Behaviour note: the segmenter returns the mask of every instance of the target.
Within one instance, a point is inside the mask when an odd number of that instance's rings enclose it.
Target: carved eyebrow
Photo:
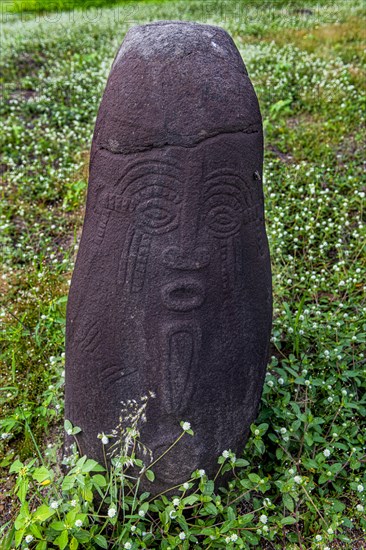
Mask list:
[[[238,191],[242,192],[247,186],[246,182],[242,176],[233,170],[225,169],[219,169],[209,174],[205,179],[205,195],[210,194],[219,183],[224,179],[229,180],[230,184],[222,183],[222,187],[228,186],[235,187]],[[215,185],[215,180],[217,182]]]
[[[179,178],[180,173],[176,163],[171,161],[138,160],[128,166],[119,178],[115,186],[118,187],[122,184],[125,189],[137,179],[151,174],[170,177],[172,179],[178,180],[181,184],[180,176]]]

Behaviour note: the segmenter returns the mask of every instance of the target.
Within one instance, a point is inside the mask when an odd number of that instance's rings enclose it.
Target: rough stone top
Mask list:
[[[116,57],[114,65],[125,55],[132,54],[147,60],[158,57],[170,61],[201,52],[207,56],[211,54],[219,59],[236,65],[238,69],[246,73],[244,64],[229,34],[220,27],[185,21],[158,21],[153,23],[134,27],[128,31]]]
[[[218,27],[190,22],[172,21],[163,21],[131,28],[127,34],[114,61],[98,115],[93,145],[94,149],[105,149],[113,153],[126,154],[169,145],[191,147],[203,140],[221,133],[244,132],[249,133],[261,131],[261,118],[257,99],[242,59],[233,41],[226,31]]]

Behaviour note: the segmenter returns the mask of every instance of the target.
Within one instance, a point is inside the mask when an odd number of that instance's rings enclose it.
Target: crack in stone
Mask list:
[[[109,147],[105,144],[97,146],[99,151],[107,151],[112,154],[129,154],[167,147],[193,148],[202,142],[220,135],[240,133],[246,134],[259,133],[261,130],[261,124],[255,124],[245,128],[221,131],[220,129],[205,136],[200,137],[196,135],[196,136],[190,138],[194,140],[190,144],[184,143],[173,143],[167,140],[162,143],[156,143],[144,145],[137,147],[122,147],[118,150]]]

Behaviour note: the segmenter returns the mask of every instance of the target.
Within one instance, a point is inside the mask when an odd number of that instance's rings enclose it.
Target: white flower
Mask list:
[[[192,425],[188,422],[183,422],[182,427],[183,431],[187,431],[190,430],[191,426]]]
[[[332,528],[330,528],[332,527],[328,528],[327,533],[329,534],[333,534],[334,532]]]
[[[225,540],[225,541],[228,545],[231,541],[230,537],[226,537]]]
[[[327,400],[330,404],[331,403],[333,402],[333,396],[332,398],[331,396],[327,398]]]
[[[235,534],[232,534],[230,538],[232,542],[233,540],[233,542],[237,541],[238,537],[238,535],[234,533]]]
[[[265,498],[263,501],[263,506],[267,507],[271,505],[271,500],[269,498]]]
[[[301,476],[296,476],[293,478],[295,483],[300,484],[301,484],[302,480]]]
[[[316,535],[315,539],[318,543],[319,542],[322,540],[322,536],[320,535]]]
[[[77,505],[77,501],[76,500],[72,500],[70,503],[71,506],[74,507]]]
[[[12,434],[7,432],[5,432],[1,434],[1,438],[4,440],[9,438]]]
[[[108,510],[108,516],[111,518],[115,517],[115,516],[117,512],[116,508],[114,507],[110,507]]]
[[[263,514],[259,517],[259,521],[264,524],[266,524],[268,520],[268,519],[267,515]]]
[[[136,526],[134,525],[132,525],[130,529],[131,532],[135,532],[136,530]]]
[[[284,379],[283,378],[279,378],[278,380],[278,384],[281,385],[285,384],[284,383]]]
[[[72,429],[70,428],[66,430],[66,432],[70,437],[72,434]]]
[[[292,475],[295,473],[295,470],[291,468],[289,471],[289,474]]]
[[[331,453],[329,449],[325,449],[323,452],[323,454],[325,457],[329,457]]]
[[[183,488],[186,490],[190,489],[189,488],[189,484],[190,483],[187,482],[183,483]]]
[[[57,509],[59,507],[59,503],[57,501],[53,501],[50,503],[50,507],[53,509]]]
[[[229,451],[228,450],[224,450],[222,453],[222,455],[224,458],[228,458],[230,455]],[[258,431],[259,434],[259,430],[255,430]]]
[[[132,544],[130,542],[126,542],[124,545],[124,547],[126,550],[130,550],[132,548]]]
[[[175,510],[171,510],[169,513],[169,517],[172,519],[175,519],[177,515],[176,511]]]
[[[363,492],[364,490],[364,486],[361,484],[360,483],[357,487],[357,491],[359,492]]]
[[[273,387],[274,386],[274,382],[272,380],[268,380],[270,381],[267,381],[267,385],[270,387]]]
[[[283,427],[280,429],[280,433],[282,434],[286,434],[287,433],[287,429]]]
[[[145,511],[141,509],[140,509],[138,513],[138,514],[140,517],[144,517],[145,515]]]
[[[109,441],[108,437],[105,435],[103,435],[101,439],[103,445],[107,445]]]
[[[180,499],[178,498],[174,498],[173,500],[173,504],[175,507],[179,506],[180,502]]]
[[[203,477],[205,475],[205,471],[204,469],[200,469],[199,471],[198,469],[198,473],[200,477]]]
[[[181,531],[178,536],[180,539],[181,540],[185,540],[186,536],[184,532],[182,531]]]
[[[26,543],[28,544],[32,542],[34,538],[32,535],[27,535],[25,538]]]
[[[254,432],[254,433],[256,436],[260,435],[260,430],[256,429]]]
[[[364,511],[364,506],[360,504],[359,503],[356,507],[357,511],[362,512]]]
[[[81,522],[83,521],[79,519],[75,521],[75,526],[77,527],[81,527],[83,522]]]

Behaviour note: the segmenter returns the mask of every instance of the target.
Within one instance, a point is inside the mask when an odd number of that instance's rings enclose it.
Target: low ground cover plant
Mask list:
[[[362,149],[364,138],[364,7],[360,1],[277,3],[265,8],[256,3],[220,2],[206,3],[190,0],[186,2],[140,2],[81,14],[55,13],[53,18],[40,14],[6,16],[2,39],[2,192],[0,199],[2,258],[1,274],[0,453],[0,540],[4,548],[153,548],[224,548],[356,549],[364,547],[366,494],[365,401],[365,321],[364,202],[365,194]],[[112,471],[76,453],[65,471],[60,450],[63,437],[64,324],[67,292],[79,239],[87,179],[88,153],[96,112],[114,54],[130,24],[179,17],[224,26],[234,37],[259,97],[265,128],[265,205],[273,268],[274,316],[270,358],[260,411],[243,455],[235,457],[225,448],[217,466],[231,469],[232,481],[224,491],[203,473],[195,471],[188,487],[157,498],[128,494],[124,509],[114,487],[121,486],[121,466],[114,464]],[[102,507],[91,498],[93,491],[106,501]],[[182,437],[195,437],[182,429]]]

